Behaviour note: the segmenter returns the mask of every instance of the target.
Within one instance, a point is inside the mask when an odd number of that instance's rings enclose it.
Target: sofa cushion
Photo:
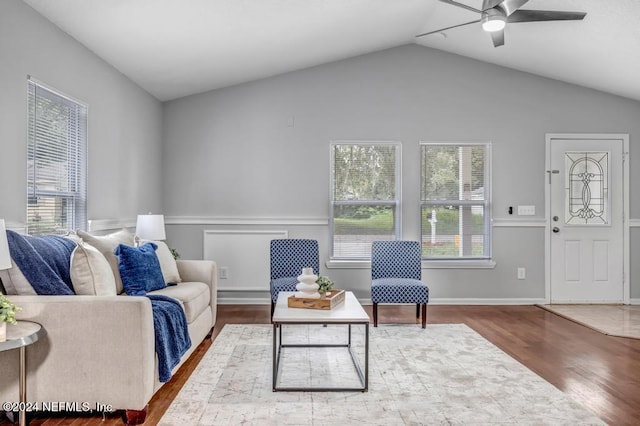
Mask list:
[[[116,284],[116,291],[119,295],[124,290],[120,274],[117,256],[114,253],[115,248],[120,244],[124,244],[130,246],[134,246],[134,235],[126,229],[121,229],[123,230],[114,233],[102,236],[95,236],[79,230],[77,231],[77,235],[81,237],[83,240],[99,250],[108,261],[114,276]]]
[[[1,278],[7,295],[35,295],[37,294],[27,279],[12,259],[11,262],[12,268],[0,271],[0,280]]]
[[[78,245],[71,254],[70,265],[70,275],[75,293],[81,295],[97,295],[102,296],[115,295],[115,280],[110,267],[104,256],[96,249],[75,236],[66,236]],[[33,295],[37,294],[18,266],[12,261],[12,268],[0,271],[0,277],[7,295]]]
[[[70,274],[70,260],[71,254],[76,247],[76,243],[59,235],[45,235],[39,236],[23,235],[11,230],[7,230],[7,238],[11,256],[38,295],[74,295]]]
[[[7,284],[10,280],[8,272],[5,271],[7,270],[0,269],[0,292],[5,295],[10,294],[15,294],[15,290],[13,288],[12,283]],[[13,293],[9,292],[7,289],[8,286],[13,292]]]
[[[165,284],[158,259],[155,253],[157,246],[153,243],[147,243],[139,247],[131,247],[124,244],[118,245],[113,253],[118,256],[119,262],[119,269],[124,288],[128,295],[145,295],[147,292],[164,288]]]
[[[107,260],[96,248],[80,240],[71,257],[71,278],[75,293],[79,295],[116,296],[116,288],[115,277]]]
[[[209,309],[210,300],[211,298],[209,286],[200,282],[184,282],[174,285],[155,291],[150,292],[150,294],[161,294],[178,300],[183,305],[188,324],[194,321],[205,309]]]
[[[141,244],[152,242],[157,245],[156,255],[157,255],[160,265],[165,283],[179,283],[181,280],[178,270],[175,258],[173,256],[167,244],[162,241],[141,240]]]

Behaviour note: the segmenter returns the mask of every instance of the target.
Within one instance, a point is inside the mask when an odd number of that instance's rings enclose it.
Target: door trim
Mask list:
[[[571,140],[622,140],[623,145],[622,149],[623,163],[623,186],[622,191],[623,213],[623,304],[630,304],[630,247],[629,214],[629,134],[607,133],[588,133],[584,134],[576,133],[547,133],[545,136],[546,141],[545,150],[545,171],[550,170],[551,158],[551,144],[554,139]],[[550,304],[551,288],[551,215],[550,211],[551,207],[551,186],[549,182],[548,173],[544,172],[545,192],[545,302]]]

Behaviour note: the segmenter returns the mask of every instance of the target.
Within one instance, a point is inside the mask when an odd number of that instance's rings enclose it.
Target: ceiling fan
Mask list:
[[[533,10],[520,10],[521,7],[529,1],[527,0],[483,0],[483,5],[481,10],[453,0],[439,0],[445,3],[478,13],[480,14],[480,19],[420,34],[415,37],[419,37],[442,32],[447,30],[481,22],[483,30],[490,33],[495,48],[504,45],[504,27],[509,23],[535,22],[546,21],[571,20],[583,20],[587,13],[579,12],[555,11]]]

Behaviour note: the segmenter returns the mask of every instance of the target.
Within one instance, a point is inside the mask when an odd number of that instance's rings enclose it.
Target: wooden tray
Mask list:
[[[345,301],[345,290],[332,289],[331,292],[331,296],[324,298],[317,299],[307,298],[298,298],[294,296],[290,296],[288,299],[288,308],[298,308],[313,309],[328,310],[332,309]]]

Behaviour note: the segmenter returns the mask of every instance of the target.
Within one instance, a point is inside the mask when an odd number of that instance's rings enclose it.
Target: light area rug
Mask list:
[[[538,306],[565,318],[590,328],[604,334],[613,336],[640,339],[640,306],[630,305],[612,305],[590,304],[550,304]]]
[[[218,336],[160,421],[161,425],[495,425],[603,425],[602,421],[545,380],[538,376],[465,325],[441,325],[433,324],[424,329],[411,325],[382,325],[370,328],[369,392],[272,392],[272,325],[226,325]],[[346,349],[286,348],[283,352],[279,385],[346,385],[358,380]],[[346,326],[331,325],[327,327],[314,326],[284,326],[283,335],[286,343],[334,342],[346,340]],[[363,344],[364,327],[353,326],[353,344],[359,347]],[[360,348],[358,355],[361,359],[365,352]]]

